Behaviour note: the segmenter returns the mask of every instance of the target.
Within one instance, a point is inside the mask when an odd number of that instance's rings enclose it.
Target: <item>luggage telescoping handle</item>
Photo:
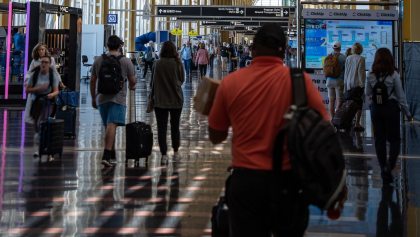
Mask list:
[[[135,122],[137,121],[136,104],[135,90],[130,90],[129,89],[130,93],[129,108],[130,114],[129,118],[130,122]],[[134,119],[132,115],[132,112],[133,114],[132,110],[134,110]]]

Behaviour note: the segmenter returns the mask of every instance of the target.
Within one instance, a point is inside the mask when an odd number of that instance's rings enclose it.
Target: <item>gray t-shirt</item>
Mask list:
[[[35,86],[37,86],[45,84],[49,84],[49,73],[45,74],[43,74],[40,72],[38,76],[37,82]],[[44,95],[48,94],[52,92],[52,88],[57,87],[58,87],[59,81],[58,75],[54,73],[53,82],[53,83],[52,87],[48,87],[48,89],[38,94],[40,95]],[[33,80],[33,76],[32,76],[27,80],[27,84],[31,86],[32,86]]]
[[[136,75],[135,74],[134,67],[130,59],[126,58],[127,57],[122,57],[120,60],[122,74],[125,82],[123,87],[117,94],[113,95],[107,95],[101,94],[96,91],[97,93],[97,98],[96,96],[97,104],[100,105],[108,102],[112,102],[117,104],[126,105],[127,85],[128,81],[128,77]],[[102,63],[103,58],[102,57],[98,57],[95,61],[92,67],[92,76],[96,76],[97,77],[97,81],[96,88],[98,88],[99,74],[100,67]]]

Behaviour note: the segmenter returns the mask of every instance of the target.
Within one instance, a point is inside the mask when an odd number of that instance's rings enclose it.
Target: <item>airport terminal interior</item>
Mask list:
[[[342,53],[358,41],[363,45],[367,72],[371,69],[375,52],[379,48],[389,48],[394,56],[413,121],[401,115],[401,148],[391,184],[384,184],[375,150],[374,130],[368,105],[363,106],[361,121],[362,129],[337,130],[345,159],[347,198],[337,218],[332,218],[315,206],[310,206],[309,223],[305,237],[420,237],[420,99],[420,70],[418,56],[420,52],[420,30],[414,26],[420,19],[420,2],[413,0],[352,0],[346,1],[288,0],[46,0],[38,2],[1,0],[0,5],[0,150],[0,236],[150,236],[217,237],[212,231],[212,209],[224,193],[224,187],[232,157],[232,130],[224,143],[213,145],[209,140],[207,116],[200,113],[194,107],[194,98],[203,79],[195,67],[182,84],[184,101],[180,122],[180,148],[176,155],[171,148],[165,157],[161,156],[157,136],[157,123],[154,112],[147,113],[152,76],[150,70],[144,74],[146,51],[152,40],[156,48],[156,56],[163,42],[172,41],[180,51],[189,42],[195,47],[202,43],[204,47],[232,48],[226,65],[215,57],[205,72],[206,76],[220,80],[235,71],[252,64],[252,55],[243,55],[252,43],[256,30],[267,22],[276,22],[284,28],[288,41],[284,63],[288,66],[305,68],[320,93],[327,111],[329,100],[322,68],[323,60],[332,50],[332,45],[339,41],[342,46]],[[94,60],[106,52],[106,39],[115,34],[124,41],[123,54],[132,61],[137,84],[135,90],[127,92],[127,105],[126,122],[140,121],[151,125],[153,136],[152,153],[146,158],[126,160],[126,135],[125,126],[118,127],[115,140],[116,164],[109,167],[102,164],[105,131],[99,111],[93,108],[90,90],[91,71]],[[58,109],[67,108],[75,112],[75,126],[63,136],[63,154],[33,156],[37,149],[34,125],[25,122],[25,110],[27,95],[24,84],[35,45],[40,42],[44,43],[54,59],[63,83],[78,96],[72,105],[59,102]],[[172,145],[168,128],[168,147]]]

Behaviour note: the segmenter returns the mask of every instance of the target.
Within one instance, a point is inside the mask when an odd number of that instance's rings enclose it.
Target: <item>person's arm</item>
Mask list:
[[[344,81],[344,92],[345,92],[349,89],[351,88],[347,88],[347,86],[349,78],[350,71],[349,68],[350,63],[350,59],[351,58],[347,57],[345,62],[345,66]]]
[[[399,74],[395,72],[393,76],[394,90],[401,109],[407,118],[412,119],[411,113],[410,113],[406,98],[406,96],[403,90],[401,80]]]
[[[372,73],[369,73],[368,77],[365,82],[365,90],[364,88],[365,97],[366,97],[368,102],[370,103],[372,98],[372,87],[370,83],[370,82],[373,76],[374,77],[376,76]]]
[[[44,91],[48,89],[49,85],[46,83],[40,85],[36,85],[34,86],[30,85],[31,83],[32,85],[31,80],[29,80],[26,86],[26,91],[29,93],[34,93],[36,94]]]
[[[358,86],[363,87],[365,85],[366,77],[366,69],[365,58],[363,57],[361,57],[360,66],[359,64],[358,71],[358,77],[359,79]]]
[[[228,131],[219,131],[214,129],[209,126],[208,128],[209,136],[209,140],[214,144],[218,144],[222,142],[226,139],[228,135]]]
[[[135,90],[136,83],[135,70],[134,65],[130,62],[132,61],[127,60],[127,74],[129,85],[129,89],[131,90]]]
[[[92,66],[92,72],[90,80],[90,91],[92,103],[92,107],[96,109],[97,109],[96,96],[96,86],[97,82],[96,67],[97,61],[95,61]]]

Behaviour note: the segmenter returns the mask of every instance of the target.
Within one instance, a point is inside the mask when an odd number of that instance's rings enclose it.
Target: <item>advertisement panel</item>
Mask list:
[[[388,20],[374,21],[352,20],[335,20],[313,19],[305,19],[305,67],[312,69],[321,69],[323,65],[323,61],[327,55],[333,52],[332,46],[336,40],[342,43],[342,51],[343,55],[349,47],[350,49],[352,45],[357,42],[363,44],[363,51],[362,56],[364,56],[366,60],[366,69],[369,70],[373,62],[375,53],[378,48],[385,47],[393,51],[392,45],[393,43],[393,22]]]

